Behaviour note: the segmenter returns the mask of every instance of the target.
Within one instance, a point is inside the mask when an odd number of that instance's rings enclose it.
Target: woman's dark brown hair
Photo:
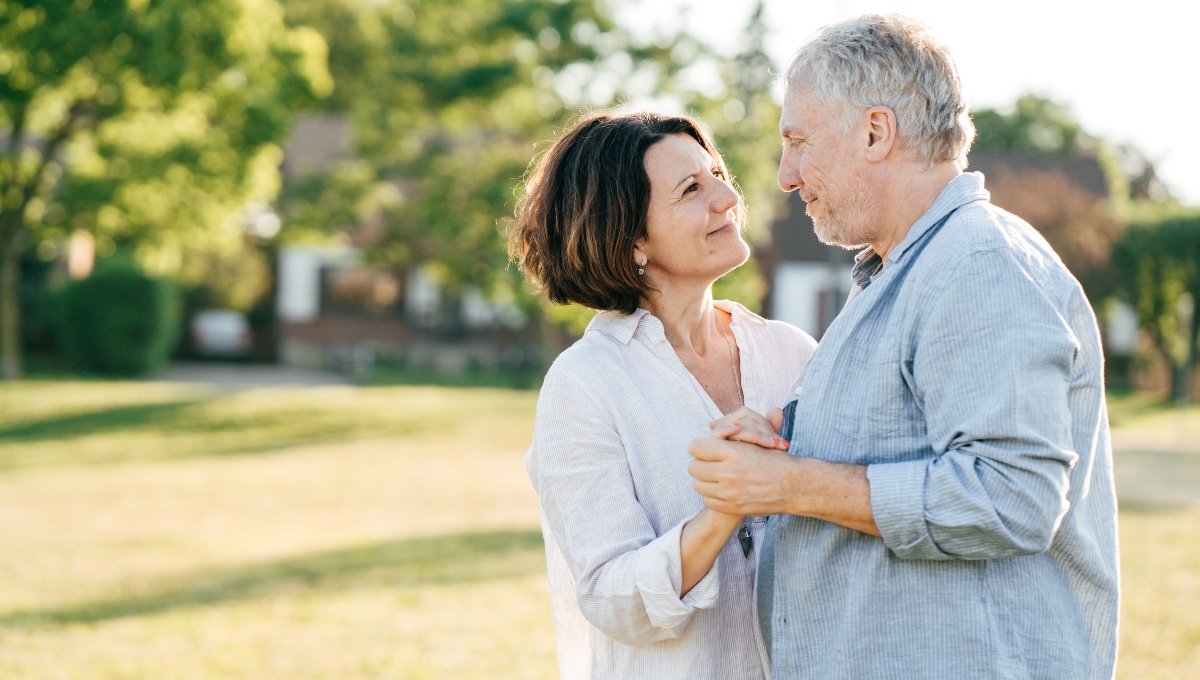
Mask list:
[[[645,236],[651,187],[644,165],[644,155],[653,144],[669,135],[687,134],[697,141],[717,163],[722,178],[729,180],[724,161],[699,124],[690,118],[647,113],[616,115],[606,113],[587,117],[566,133],[539,159],[526,181],[526,191],[518,207],[516,224],[509,236],[508,251],[534,283],[544,290],[552,302],[559,304],[576,303],[594,309],[631,313],[637,309],[640,299],[653,289],[644,276],[638,276],[633,244]]]

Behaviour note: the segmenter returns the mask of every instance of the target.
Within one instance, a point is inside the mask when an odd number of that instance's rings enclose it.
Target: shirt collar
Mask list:
[[[597,313],[588,324],[585,334],[593,332],[602,332],[613,337],[627,346],[638,330],[639,326],[647,324],[643,331],[665,338],[661,322],[644,308],[638,308],[631,315],[613,311],[602,311]],[[714,306],[731,314],[733,327],[737,328],[740,324],[766,325],[765,319],[751,312],[739,303],[722,300],[716,300]]]
[[[607,334],[627,345],[635,333],[643,317],[649,315],[647,310],[638,308],[631,314],[626,314],[614,311],[601,311],[596,314],[589,323],[585,331],[585,335],[592,332],[602,332]]]
[[[869,246],[855,255],[855,263],[852,269],[852,277],[856,285],[861,289],[865,289],[870,283],[873,278],[883,267],[883,259]]]
[[[909,248],[916,242],[936,223],[952,211],[966,204],[981,200],[985,201],[990,200],[990,194],[984,187],[984,176],[978,172],[971,172],[960,175],[946,185],[930,208],[912,226],[903,240],[888,255],[888,262],[901,261]]]

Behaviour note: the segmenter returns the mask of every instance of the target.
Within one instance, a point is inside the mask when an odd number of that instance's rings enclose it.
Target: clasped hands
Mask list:
[[[710,423],[711,436],[694,439],[689,445],[689,452],[695,459],[688,465],[688,472],[695,479],[694,487],[704,498],[705,505],[714,511],[739,516],[761,516],[789,512],[794,491],[792,487],[798,461],[786,453],[789,443],[776,434],[782,422],[782,409],[774,408],[765,416],[743,406],[734,412]]]
[[[773,409],[765,416],[743,407],[733,413],[710,423],[713,435],[695,439],[689,445],[689,453],[696,459],[689,463],[688,472],[694,479],[694,489],[703,496],[706,507],[716,512],[739,517],[787,514],[821,519],[867,534],[880,536],[873,514],[866,466],[828,462],[814,457],[792,457],[786,451],[790,444],[776,434],[783,418],[781,409]]]

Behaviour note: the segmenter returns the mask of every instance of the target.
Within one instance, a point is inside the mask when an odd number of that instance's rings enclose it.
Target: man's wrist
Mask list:
[[[875,523],[870,494],[870,485],[866,475],[867,467],[860,465],[836,463],[809,458],[795,460],[788,473],[788,499],[790,507],[788,514],[825,520],[848,528],[878,536],[880,532]]]
[[[811,495],[807,492],[812,460],[807,458],[792,458],[786,468],[785,481],[787,492],[785,514],[800,516],[810,516],[813,509]]]

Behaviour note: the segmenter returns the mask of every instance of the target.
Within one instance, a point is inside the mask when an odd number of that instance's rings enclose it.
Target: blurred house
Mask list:
[[[525,313],[508,300],[487,298],[478,288],[450,291],[439,282],[436,270],[421,267],[404,273],[365,263],[362,249],[353,246],[283,245],[278,250],[276,312],[279,360],[287,364],[352,371],[364,376],[380,361],[395,366],[459,373],[473,366],[487,369],[527,367],[541,363],[537,329],[529,327]],[[352,151],[352,129],[346,116],[322,114],[298,116],[283,162],[285,181],[293,181]],[[370,231],[374,225],[364,224],[359,231]]]
[[[1085,155],[1011,155],[974,153],[969,158],[969,171],[983,172],[994,204],[1023,218],[1042,233],[1082,283],[1095,303],[1109,293],[1107,262],[1123,228],[1108,211],[1109,187],[1105,172],[1096,158]],[[785,320],[820,338],[844,303],[852,284],[850,274],[854,252],[821,244],[813,233],[813,225],[798,194],[792,192],[785,209],[771,228],[773,243],[770,251],[760,256],[769,288],[764,308],[772,318]],[[1101,310],[1107,353],[1118,357],[1132,354],[1137,338],[1136,316],[1127,307],[1114,303]]]

